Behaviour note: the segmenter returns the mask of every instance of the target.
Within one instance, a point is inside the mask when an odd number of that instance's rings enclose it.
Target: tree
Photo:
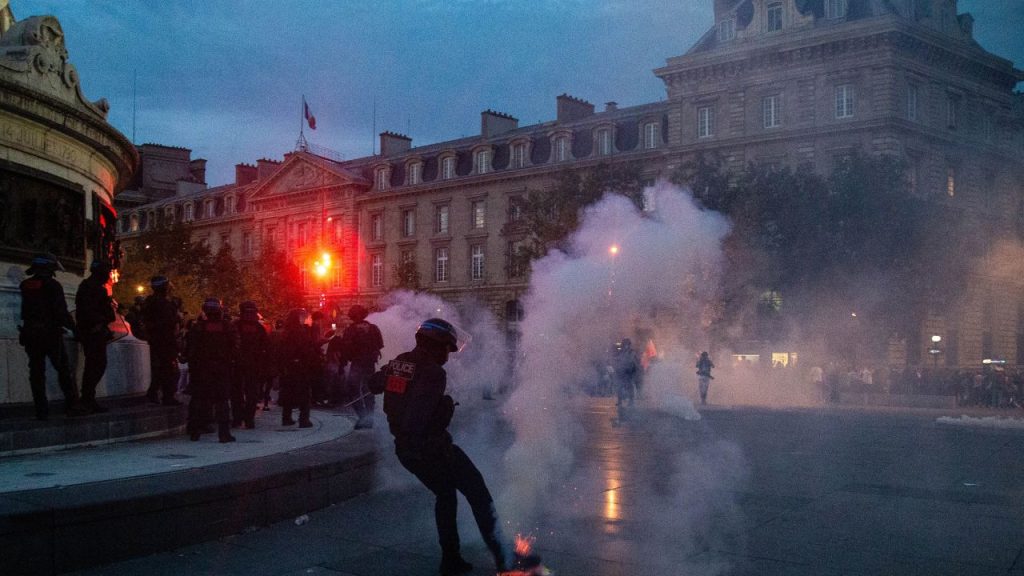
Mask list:
[[[418,291],[420,288],[420,276],[414,259],[409,259],[393,265],[392,270],[392,277],[394,280],[392,284],[392,288],[397,290],[401,289],[413,291]]]
[[[591,169],[568,169],[556,174],[554,186],[550,189],[529,191],[522,207],[523,213],[522,227],[531,234],[522,249],[524,257],[534,259],[542,257],[551,249],[567,250],[570,236],[578,229],[583,209],[599,201],[607,192],[629,197],[638,207],[642,207],[644,186],[639,163],[609,165],[602,163]]]
[[[301,272],[285,253],[277,249],[272,240],[266,239],[261,246],[260,254],[252,266],[247,268],[243,274],[244,299],[256,301],[265,318],[283,318],[289,309],[301,307],[305,304],[305,297],[302,286]]]
[[[219,298],[227,310],[235,310],[241,302],[250,299],[250,295],[255,291],[256,285],[244,278],[238,263],[234,258],[230,244],[224,244],[211,259],[203,287],[207,295]]]
[[[186,223],[176,223],[169,226],[161,226],[142,232],[133,242],[126,252],[119,280],[114,289],[115,298],[120,302],[128,303],[139,294],[138,287],[143,287],[143,292],[148,292],[151,278],[157,275],[168,276],[174,287],[174,296],[181,299],[184,310],[198,311],[205,296],[204,291],[205,278],[211,261],[210,248],[204,243],[191,240],[191,226]]]

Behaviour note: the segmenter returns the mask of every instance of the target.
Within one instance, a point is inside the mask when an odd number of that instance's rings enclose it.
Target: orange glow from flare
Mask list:
[[[524,557],[529,555],[531,551],[533,542],[536,540],[532,537],[525,537],[519,534],[516,534],[514,550],[517,555]]]
[[[609,253],[614,256],[615,255],[619,252],[619,248],[617,244],[612,244],[609,249]]]

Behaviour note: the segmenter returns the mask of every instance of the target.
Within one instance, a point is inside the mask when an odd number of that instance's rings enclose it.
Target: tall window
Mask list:
[[[449,279],[449,251],[448,247],[440,247],[435,249],[435,282],[447,282]]]
[[[523,216],[523,205],[522,207],[523,200],[519,197],[511,197],[509,200],[509,205],[508,218],[509,222],[517,222],[522,220]]]
[[[957,128],[959,112],[960,100],[958,96],[954,95],[948,95],[947,98],[946,112],[947,120],[947,128],[953,130]]]
[[[402,236],[408,238],[415,235],[415,213],[414,209],[406,209],[402,211]]]
[[[210,218],[214,216],[214,201],[211,199],[209,199],[204,202],[204,212],[203,216],[206,218]]]
[[[445,204],[436,206],[435,213],[435,228],[434,232],[437,234],[449,234],[449,206]]]
[[[130,232],[138,232],[140,228],[139,219],[138,214],[132,214],[130,217]]]
[[[389,171],[386,167],[382,167],[375,170],[375,188],[378,190],[388,190]]]
[[[992,144],[995,139],[995,130],[992,112],[988,110],[982,111],[982,135],[984,142]]]
[[[477,229],[481,229],[485,227],[486,223],[486,205],[484,200],[476,200],[471,203],[472,228]]]
[[[422,162],[412,162],[407,167],[407,185],[416,185],[422,183]]]
[[[511,152],[512,168],[523,168],[526,163],[526,151],[527,147],[525,143],[517,143],[512,146]]]
[[[384,281],[384,269],[383,254],[373,254],[371,257],[371,282],[373,287],[379,287],[383,285]]]
[[[909,84],[907,91],[907,101],[906,103],[907,119],[913,121],[918,121],[918,103],[919,87],[915,84]]]
[[[168,206],[164,212],[164,218],[165,222],[169,225],[174,222],[174,206]]]
[[[710,106],[705,106],[698,108],[698,137],[703,138],[712,136],[714,127],[714,109]]]
[[[484,265],[485,261],[484,250],[484,245],[473,245],[471,248],[471,263],[470,272],[472,280],[482,280],[484,277]]]
[[[194,209],[192,203],[187,203],[184,207],[184,218],[183,218],[185,222],[192,222],[194,219]]]
[[[563,135],[555,137],[553,144],[553,154],[555,162],[563,162],[569,159],[569,140],[567,136]]]
[[[383,214],[377,213],[370,216],[371,239],[375,241],[379,241],[383,239]]]
[[[242,252],[243,256],[253,256],[253,243],[252,234],[249,232],[243,232],[242,239]]]
[[[825,0],[825,17],[829,19],[836,19],[845,17],[847,12],[847,0]]]
[[[610,155],[612,152],[612,132],[610,128],[603,128],[598,130],[597,135],[597,149],[599,155]]]
[[[660,123],[656,122],[649,122],[644,124],[643,128],[644,144],[644,149],[653,149],[658,147],[660,136]]]
[[[838,119],[851,118],[854,116],[855,94],[853,85],[849,84],[844,84],[836,86],[835,93],[835,117]]]
[[[949,197],[954,197],[956,193],[956,172],[955,167],[951,166],[947,166],[947,171],[946,192]]]
[[[332,286],[335,288],[341,288],[343,281],[343,272],[341,267],[333,267],[333,272],[331,276],[332,280]]]
[[[476,168],[478,174],[484,174],[491,171],[491,150],[481,150],[476,153]]]
[[[766,11],[765,30],[768,32],[773,32],[782,30],[783,26],[783,4],[777,2],[768,4]]]
[[[299,246],[305,246],[308,240],[307,226],[305,222],[297,224],[296,230],[296,238]]]
[[[736,22],[735,18],[729,18],[719,22],[718,33],[718,38],[721,43],[732,41],[735,37],[736,29]]]
[[[781,118],[780,95],[765,96],[762,100],[763,124],[764,128],[773,128],[781,126]]]
[[[442,161],[442,179],[446,180],[454,178],[455,176],[456,157],[452,156],[445,156]]]
[[[508,250],[507,254],[508,262],[508,272],[509,278],[519,278],[524,276],[526,268],[526,259],[522,253],[522,243],[519,241],[510,241],[508,244]]]
[[[231,214],[235,212],[235,202],[236,200],[234,195],[225,197],[225,214]]]

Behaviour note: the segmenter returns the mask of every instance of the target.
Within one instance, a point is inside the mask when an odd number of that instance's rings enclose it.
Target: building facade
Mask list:
[[[396,286],[416,286],[455,301],[470,298],[486,301],[504,321],[514,322],[522,312],[517,302],[527,286],[527,272],[514,256],[529,232],[521,224],[519,207],[527,192],[548,190],[561,169],[593,167],[601,163],[639,162],[647,179],[663,177],[699,154],[714,154],[737,171],[752,161],[789,166],[810,165],[823,174],[851,153],[892,154],[907,160],[909,183],[920,196],[955,206],[965,218],[994,231],[991,238],[1019,238],[1024,226],[1024,98],[1014,89],[1024,76],[1011,62],[985,51],[973,39],[973,17],[958,13],[955,0],[714,0],[714,24],[686,54],[670,59],[654,72],[666,85],[666,101],[621,109],[611,102],[601,112],[588,102],[564,94],[557,98],[555,120],[522,128],[514,117],[489,110],[482,113],[479,136],[415,147],[406,135],[381,133],[379,155],[339,162],[299,149],[281,161],[239,167],[239,177],[230,186],[185,191],[129,210],[120,230],[127,240],[156,214],[194,222],[194,233],[214,246],[227,240],[241,259],[257,257],[253,248],[268,238],[289,249],[301,267],[310,260],[308,246],[337,242],[346,276],[308,292],[325,292],[336,301],[378,298]],[[984,357],[1024,363],[1024,285],[1015,271],[997,264],[1007,253],[992,244],[979,258],[978,273],[961,303],[937,302],[919,329],[890,355],[912,365],[926,360],[932,334],[946,342],[944,364],[975,364]]]

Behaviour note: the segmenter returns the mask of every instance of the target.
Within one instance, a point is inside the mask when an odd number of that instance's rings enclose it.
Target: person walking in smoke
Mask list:
[[[109,410],[96,402],[96,389],[107,368],[107,345],[113,335],[108,325],[116,319],[114,304],[107,289],[112,269],[111,264],[95,259],[90,266],[91,274],[80,283],[76,296],[76,318],[78,329],[78,339],[82,346],[84,358],[84,367],[81,385],[81,401],[83,408],[93,413],[103,413]]]
[[[710,382],[713,378],[710,371],[715,367],[707,351],[703,351],[700,356],[696,364],[697,373],[699,381],[699,389],[701,404],[705,406]]]
[[[153,403],[159,403],[169,406],[174,406],[182,404],[174,398],[178,381],[179,334],[181,323],[179,308],[170,297],[171,285],[166,276],[159,275],[153,277],[150,282],[153,292],[144,302],[142,312],[146,335],[150,346],[151,383],[147,391],[147,398]],[[162,399],[157,395],[162,393]]]
[[[347,314],[353,323],[345,329],[340,337],[333,338],[328,346],[328,356],[337,358],[339,376],[349,364],[348,374],[346,378],[346,387],[358,417],[355,429],[371,428],[373,424],[373,414],[375,407],[375,397],[366,387],[367,380],[374,372],[384,344],[380,330],[376,325],[366,321],[368,310],[360,305],[353,305]]]
[[[26,272],[29,277],[20,283],[22,324],[19,328],[19,343],[24,347],[29,360],[29,379],[37,420],[48,420],[49,408],[46,393],[46,364],[47,357],[58,374],[58,381],[65,400],[65,411],[68,416],[79,416],[89,412],[80,405],[63,338],[64,328],[76,332],[74,320],[68,311],[62,286],[55,278],[56,270],[64,271],[63,267],[54,255],[48,253],[35,256]]]
[[[457,520],[457,492],[461,492],[469,503],[483,539],[493,556],[499,572],[505,571],[513,559],[507,555],[508,548],[503,542],[492,497],[480,472],[462,449],[454,443],[447,429],[453,416],[456,404],[446,392],[446,373],[443,367],[451,354],[460,350],[458,335],[454,326],[441,318],[431,318],[421,323],[415,334],[416,348],[399,355],[371,378],[370,389],[384,395],[384,409],[390,430],[394,437],[396,454],[401,464],[421,481],[435,496],[435,519],[442,556],[439,571],[442,576],[448,576],[469,573],[474,567],[461,556]]]
[[[207,426],[211,408],[218,427],[218,436],[221,443],[234,442],[235,438],[230,434],[230,420],[228,402],[231,391],[232,365],[238,353],[238,335],[230,321],[224,315],[220,299],[208,297],[202,305],[203,317],[195,322],[188,335],[186,355],[190,369],[190,387],[191,397],[188,409],[188,429],[190,440],[197,441]]]
[[[614,359],[615,382],[617,394],[616,406],[634,406],[640,365],[639,358],[631,343],[630,338],[624,338],[616,347]]]

